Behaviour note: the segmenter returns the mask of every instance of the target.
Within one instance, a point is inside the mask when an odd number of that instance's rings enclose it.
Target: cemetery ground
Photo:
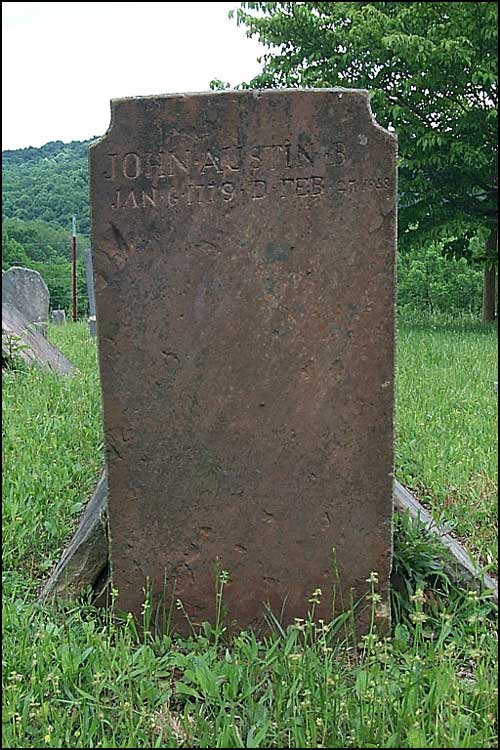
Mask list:
[[[396,519],[395,566],[405,589],[393,594],[393,637],[381,641],[373,633],[363,638],[352,637],[349,619],[334,616],[331,625],[314,618],[315,600],[320,596],[335,600],[332,591],[311,592],[310,618],[283,631],[277,623],[265,639],[246,631],[229,640],[224,632],[224,587],[231,584],[223,573],[213,585],[219,606],[220,622],[187,639],[138,633],[130,620],[124,622],[84,601],[68,606],[42,607],[35,602],[39,591],[76,526],[76,520],[101,471],[104,456],[95,342],[89,338],[86,323],[49,327],[49,337],[80,370],[70,379],[31,370],[9,371],[3,374],[4,546],[3,740],[6,747],[436,747],[492,747],[497,745],[496,610],[489,595],[460,590],[442,573],[438,545],[405,519]],[[415,491],[439,522],[444,520],[471,553],[496,575],[496,453],[496,328],[467,319],[410,318],[400,319],[398,336],[396,476]],[[146,606],[143,617],[147,626],[151,614]],[[376,578],[373,574],[372,591],[376,602]]]

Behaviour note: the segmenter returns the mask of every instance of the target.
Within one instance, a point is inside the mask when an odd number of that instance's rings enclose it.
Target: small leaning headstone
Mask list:
[[[95,300],[94,281],[92,257],[92,253],[91,249],[86,249],[83,254],[85,267],[87,291],[89,303],[89,310],[88,327],[91,337],[96,337],[96,313]]]
[[[366,91],[336,90],[250,91],[124,99],[112,101],[112,124],[106,135],[89,148],[92,237],[109,496],[111,566],[118,607],[141,616],[145,589],[152,593],[154,606],[169,608],[172,595],[181,600],[191,622],[215,621],[215,569],[231,572],[224,594],[229,618],[242,627],[262,625],[267,605],[285,625],[307,615],[313,591],[317,618],[330,619],[338,569],[337,608],[365,597],[378,573],[376,621],[383,629],[389,622],[389,581],[392,559],[396,185],[396,138],[373,121]],[[365,599],[356,611],[361,631],[370,628],[370,602]],[[187,629],[183,614],[173,608],[174,626]]]
[[[31,269],[13,266],[2,274],[2,302],[13,305],[42,335],[46,336],[49,317],[49,309],[50,297],[48,288],[40,273]]]
[[[43,370],[63,375],[73,375],[74,368],[70,361],[33,326],[20,312],[17,308],[7,302],[2,302],[2,356],[7,362],[19,358],[29,366],[35,366]]]
[[[51,313],[51,319],[54,324],[59,325],[63,325],[66,323],[66,319],[65,310],[63,309],[59,309],[57,310],[52,310]]]

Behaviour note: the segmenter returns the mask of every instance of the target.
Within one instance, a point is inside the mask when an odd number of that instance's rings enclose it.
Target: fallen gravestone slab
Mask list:
[[[13,305],[25,318],[31,324],[46,337],[49,318],[49,307],[50,297],[48,288],[40,274],[32,269],[14,266],[2,273],[2,302]]]
[[[113,587],[118,590],[117,608],[141,615],[146,586],[157,603],[165,596],[164,581],[172,582],[192,622],[215,621],[215,567],[232,571],[224,598],[238,627],[260,627],[267,605],[287,623],[306,616],[313,590],[330,591],[336,580],[333,549],[345,601],[360,600],[371,590],[367,580],[373,570],[379,573],[378,627],[389,627],[389,579],[392,561],[395,253],[396,239],[396,137],[374,123],[366,90],[304,90],[242,91],[113,100],[112,123],[106,135],[89,148],[92,243],[107,467]],[[370,627],[370,605],[363,599],[358,623],[361,633]],[[326,620],[332,613],[327,594],[315,611]],[[173,626],[186,627],[185,618],[175,610]]]
[[[108,550],[107,525],[107,479],[104,471],[95,490],[80,520],[77,530],[44,588],[40,597],[41,602],[45,602],[54,597],[59,597],[63,599],[73,599],[81,595],[86,588],[90,588],[97,592],[101,579],[106,584],[109,559]]]
[[[104,592],[109,582],[109,547],[107,527],[108,522],[107,513],[107,479],[104,471],[81,519],[78,528],[43,590],[40,597],[41,602],[46,602],[55,597],[65,600],[71,600],[82,594],[85,589],[93,589],[98,599],[105,600]],[[472,561],[465,549],[453,538],[436,525],[430,514],[412,494],[395,479],[394,484],[394,502],[395,510],[401,513],[408,512],[412,519],[421,521],[425,526],[426,533],[440,540],[448,552],[443,558],[443,569],[455,583],[465,588],[479,591],[487,589],[492,591],[493,598],[498,602],[498,584],[491,576],[483,573],[478,565]]]
[[[2,358],[8,361],[18,356],[26,363],[58,374],[71,375],[74,370],[73,366],[65,356],[41,334],[31,326],[24,316],[16,308],[10,304],[2,302]]]
[[[437,525],[431,515],[411,492],[396,480],[394,484],[394,507],[397,512],[407,512],[412,519],[419,521],[423,524],[426,533],[440,540],[441,544],[448,550],[450,556],[444,557],[444,572],[454,581],[467,588],[476,589],[492,589],[495,600],[498,600],[498,584],[489,574],[483,573],[478,565],[472,560],[467,552],[459,542]]]

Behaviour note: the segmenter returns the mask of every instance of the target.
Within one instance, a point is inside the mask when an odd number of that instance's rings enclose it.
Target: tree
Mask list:
[[[63,308],[70,312],[72,304],[71,225],[64,229],[52,226],[39,220],[25,221],[15,218],[5,218],[2,227],[2,269],[5,270],[14,265],[30,268],[39,272],[49,288],[51,309]],[[79,258],[77,264],[77,288],[78,310],[80,314],[87,311],[88,304],[84,266]],[[82,249],[89,246],[88,238],[82,235],[77,235],[77,246]]]
[[[2,270],[5,270],[11,266],[23,266],[28,262],[28,258],[22,245],[10,236],[6,227],[2,225]]]
[[[369,90],[373,113],[380,124],[397,132],[400,152],[399,175],[400,192],[399,223],[400,246],[418,241],[439,241],[446,254],[481,261],[484,267],[484,294],[483,317],[491,320],[495,315],[495,267],[497,263],[497,37],[498,5],[490,2],[266,2],[256,3],[246,2],[236,12],[237,23],[246,27],[248,36],[255,36],[271,51],[265,55],[263,72],[246,86],[253,87],[355,87]],[[472,238],[484,236],[484,253],[474,255]]]
[[[55,227],[70,229],[72,216],[77,214],[79,230],[87,236],[90,232],[90,216],[88,194],[88,151],[90,140],[82,142],[75,141],[67,144],[58,141],[49,143],[39,148],[27,148],[2,152],[2,212],[5,217],[27,220],[40,220]]]

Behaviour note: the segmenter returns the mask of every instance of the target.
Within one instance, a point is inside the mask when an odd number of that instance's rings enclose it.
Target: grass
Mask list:
[[[450,320],[437,318],[400,323],[398,340],[396,471],[399,480],[415,490],[417,495],[428,504],[437,520],[442,519],[482,562],[496,570],[498,557],[497,536],[498,523],[497,500],[498,445],[497,432],[498,399],[494,391],[494,383],[498,378],[496,325],[481,325],[467,317]]]
[[[5,532],[3,551],[4,584],[18,595],[37,586],[39,578],[53,566],[95,481],[103,462],[100,396],[96,363],[96,347],[87,338],[83,324],[60,329],[58,342],[81,372],[72,378],[58,378],[37,370],[4,375],[2,409],[4,437],[3,454],[3,520]]]
[[[442,573],[438,548],[405,519],[397,521],[395,565],[407,583],[404,593],[394,592],[394,619],[392,637],[382,640],[373,633],[359,640],[348,628],[344,638],[338,638],[342,620],[334,616],[331,623],[317,622],[312,601],[309,619],[283,631],[276,623],[267,637],[259,639],[249,631],[228,639],[222,624],[182,640],[172,635],[139,634],[131,620],[123,621],[82,601],[70,608],[43,608],[36,604],[36,592],[60,554],[102,466],[102,435],[95,345],[82,324],[50,329],[50,337],[80,369],[70,381],[32,371],[3,374],[3,483],[4,557],[3,740],[5,747],[493,747],[497,745],[497,709],[495,609],[488,597],[457,590]],[[437,515],[442,515],[485,563],[496,564],[495,527],[496,428],[493,383],[496,378],[496,330],[464,320],[401,320],[398,345],[397,474],[402,481],[417,489]]]

